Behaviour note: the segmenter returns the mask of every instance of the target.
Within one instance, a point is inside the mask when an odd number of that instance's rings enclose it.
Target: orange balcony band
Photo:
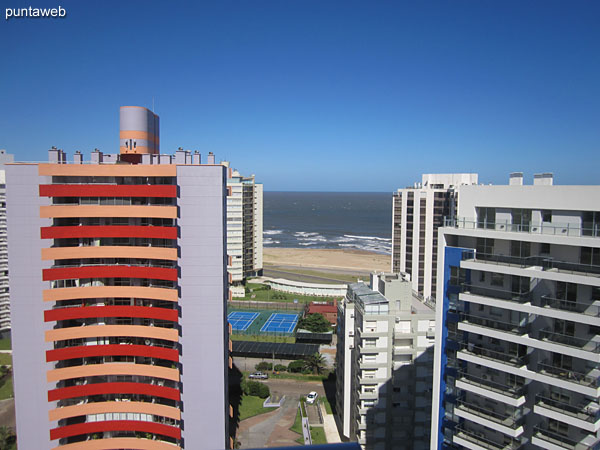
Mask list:
[[[41,252],[42,260],[56,260],[71,259],[94,258],[127,258],[150,259],[176,261],[178,257],[176,248],[151,247],[143,246],[80,246],[78,247],[61,247],[43,248]]]
[[[179,355],[178,350],[148,345],[111,344],[113,345],[83,345],[50,350],[46,351],[46,362],[57,361],[62,361],[76,358],[109,356],[138,356],[169,360],[175,362],[179,362]]]
[[[40,206],[40,218],[62,218],[99,217],[128,217],[169,218],[173,219],[177,218],[177,206],[157,206],[135,205],[53,205],[51,206]]]
[[[55,369],[47,371],[46,377],[48,382],[55,382],[67,379],[111,375],[128,375],[149,377],[166,379],[179,382],[179,370],[175,368],[168,368],[160,366],[139,364],[121,363],[105,363],[102,364],[78,366]]]
[[[50,439],[53,440],[85,434],[108,431],[134,431],[150,433],[162,435],[177,439],[181,439],[181,429],[177,426],[172,426],[154,422],[139,421],[133,420],[113,420],[111,421],[89,422],[59,427],[50,430]]]
[[[177,166],[169,164],[162,165],[122,164],[47,164],[38,164],[38,174],[41,176],[87,176],[92,177],[97,176],[116,177],[175,177],[177,174]]]
[[[177,197],[177,185],[108,185],[102,184],[78,185],[68,185],[52,184],[50,185],[39,185],[39,197],[144,197],[173,198]]]
[[[157,441],[141,438],[111,438],[107,439],[100,439],[77,442],[58,446],[51,450],[109,450],[118,449],[149,450],[181,450],[178,445],[163,441]]]
[[[153,141],[159,144],[159,137],[152,133],[148,132],[133,130],[120,130],[120,139],[140,139],[144,140]]]
[[[90,325],[84,326],[55,329],[45,331],[45,341],[50,342],[71,339],[78,339],[98,337],[135,337],[161,339],[178,342],[178,330],[158,327],[137,325]]]
[[[179,409],[174,407],[154,403],[144,402],[120,402],[108,401],[106,402],[98,402],[68,406],[54,409],[49,411],[48,415],[50,421],[56,421],[72,417],[95,414],[110,413],[141,413],[166,417],[177,420],[181,420],[181,413]]]
[[[121,317],[144,318],[163,320],[177,322],[178,320],[178,314],[177,310],[164,308],[137,306],[89,306],[87,307],[82,306],[78,307],[61,308],[44,311],[44,322],[64,320],[105,317]]]
[[[179,402],[181,398],[180,392],[178,389],[145,383],[135,382],[111,382],[109,383],[96,383],[59,388],[48,391],[48,401],[52,402],[65,399],[99,395],[120,394],[136,394],[171,399]]]
[[[178,298],[178,291],[174,289],[155,287],[133,286],[88,286],[84,287],[64,288],[48,289],[42,291],[43,301],[55,301],[81,299],[106,298],[132,298],[161,300],[177,302]]]
[[[48,239],[73,238],[105,238],[109,237],[113,238],[118,237],[144,238],[167,239],[177,239],[177,227],[143,226],[51,226],[51,227],[41,227],[41,239]]]
[[[139,278],[177,281],[177,269],[172,268],[150,267],[126,266],[115,265],[105,266],[100,265],[96,266],[89,266],[43,269],[42,274],[43,281],[50,281],[70,279],[103,278]]]

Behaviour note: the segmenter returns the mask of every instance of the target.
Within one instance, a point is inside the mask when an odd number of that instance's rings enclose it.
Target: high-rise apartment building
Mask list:
[[[458,215],[440,229],[438,272],[443,283],[438,285],[436,353],[434,383],[434,405],[431,448],[506,449],[594,449],[600,447],[600,186],[554,186],[551,174],[535,175],[534,185],[522,185],[522,174],[512,174],[509,186],[460,186]]]
[[[10,294],[8,272],[8,257],[7,240],[6,217],[6,188],[4,164],[13,162],[14,156],[9,154],[4,150],[0,150],[0,338],[5,338],[10,337],[11,324],[10,315]]]
[[[255,176],[244,177],[236,170],[229,168],[229,162],[225,161],[221,163],[229,169],[229,175],[227,181],[228,192],[227,203],[227,252],[229,259],[227,268],[230,275],[231,285],[230,289],[234,297],[243,297],[246,293],[242,282],[248,277],[261,275],[263,267],[263,185],[255,182]]]
[[[121,147],[119,156],[93,152],[91,163],[83,164],[83,155],[76,152],[73,163],[68,163],[65,153],[55,148],[49,151],[49,163],[7,165],[7,206],[11,292],[14,384],[19,448],[30,449],[219,449],[229,447],[228,424],[229,413],[227,383],[229,341],[226,320],[227,281],[225,244],[226,172],[222,165],[200,165],[200,155],[180,150],[174,155],[159,155],[149,142],[157,143],[158,130],[148,130],[148,123],[158,123],[153,113],[143,108],[121,108]]]
[[[435,311],[413,294],[411,283],[400,274],[372,274],[370,287],[361,282],[349,285],[346,297],[341,303],[338,319],[337,380],[337,423],[343,435],[352,440],[357,439],[363,448],[371,450],[406,449],[428,449],[430,437],[431,392],[433,371],[433,349],[435,329]]]
[[[456,207],[456,187],[462,185],[477,184],[478,174],[465,174],[422,174],[422,183],[416,183],[413,188],[398,189],[393,196],[392,257],[392,272],[397,273],[401,272],[410,274],[414,290],[428,300],[435,298],[437,270],[437,229],[443,225],[444,217],[452,217]]]

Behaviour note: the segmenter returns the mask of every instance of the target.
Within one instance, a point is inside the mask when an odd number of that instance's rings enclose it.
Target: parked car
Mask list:
[[[249,375],[250,380],[251,379],[268,379],[268,374],[261,372],[255,372]]]
[[[309,404],[313,404],[316,400],[318,396],[318,395],[315,391],[311,392],[306,396],[306,402]]]

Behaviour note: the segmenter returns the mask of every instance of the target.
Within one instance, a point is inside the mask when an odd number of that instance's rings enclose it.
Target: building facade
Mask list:
[[[509,186],[460,186],[458,215],[439,230],[439,251],[438,272],[443,280],[438,286],[437,323],[441,325],[436,344],[431,448],[508,449],[594,449],[599,447],[600,412],[600,186],[554,186],[550,174],[536,175],[533,185],[523,186],[521,174],[512,174]]]
[[[401,272],[410,274],[414,290],[428,300],[435,298],[436,290],[437,264],[437,229],[444,224],[444,217],[453,217],[457,202],[456,187],[461,185],[478,184],[478,174],[466,174],[422,174],[422,183],[416,183],[413,188],[398,189],[393,196],[392,253],[392,272],[397,273]]]
[[[174,156],[135,152],[124,157],[93,152],[91,163],[83,164],[83,155],[76,153],[74,163],[67,163],[64,152],[52,148],[48,164],[17,163],[7,166],[7,198],[9,266],[12,286],[13,364],[18,447],[36,449],[218,449],[230,446],[228,431],[228,398],[229,328],[226,323],[227,280],[225,242],[226,173],[222,165],[200,165],[200,156],[179,150]],[[132,164],[132,155],[141,157]]]
[[[433,348],[435,329],[435,312],[413,294],[411,283],[400,274],[372,274],[370,287],[361,282],[349,285],[338,320],[338,368],[344,367],[344,374],[338,374],[338,423],[345,437],[357,440],[364,449],[428,449],[430,434],[431,392],[433,369]]]
[[[10,337],[11,326],[10,313],[10,293],[8,271],[8,258],[7,239],[6,216],[6,186],[4,164],[13,162],[14,157],[2,149],[0,152],[0,338],[6,338]]]
[[[225,161],[221,163],[230,170],[227,182],[228,191],[227,204],[227,251],[229,258],[227,269],[230,275],[232,296],[241,297],[245,296],[244,281],[247,277],[258,276],[262,275],[263,265],[263,185],[255,182],[255,176],[243,177],[237,170],[229,169],[229,163]]]

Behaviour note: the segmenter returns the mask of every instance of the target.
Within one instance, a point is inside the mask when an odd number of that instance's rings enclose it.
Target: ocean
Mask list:
[[[386,193],[284,192],[264,192],[264,208],[263,213],[264,247],[347,249],[358,249],[391,255],[392,210],[392,192]]]

